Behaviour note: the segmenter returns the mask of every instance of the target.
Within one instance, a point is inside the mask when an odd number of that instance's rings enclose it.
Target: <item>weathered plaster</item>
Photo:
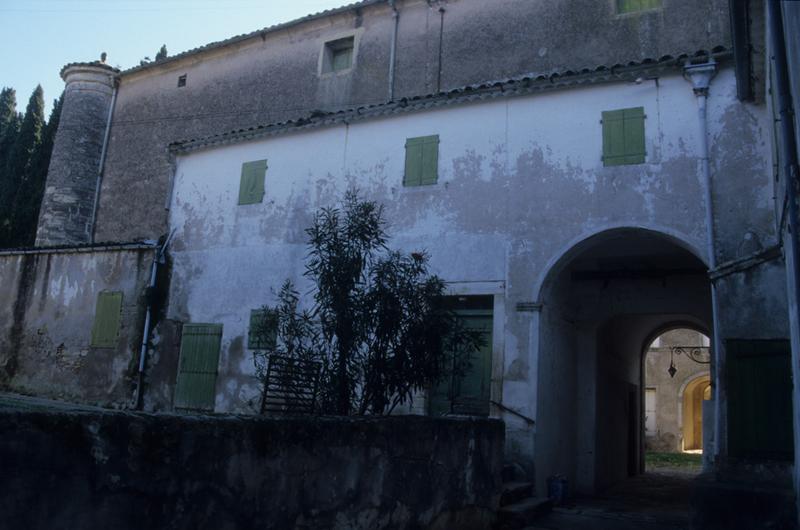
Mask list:
[[[311,20],[168,62],[121,75],[99,205],[96,233],[97,241],[155,238],[166,231],[167,216],[162,207],[170,175],[168,143],[305,116],[317,109],[330,110],[385,101],[388,91],[389,50],[393,23],[388,4],[380,3]],[[730,46],[726,0],[697,3],[690,0],[671,0],[662,9],[624,16],[616,16],[614,2],[591,0],[568,2],[534,2],[527,0],[495,0],[489,12],[481,0],[452,0],[441,6],[418,0],[398,1],[399,14],[395,94],[396,99],[532,72],[543,73],[618,64]],[[360,36],[354,67],[341,75],[318,76],[318,60],[324,42],[354,30]],[[177,87],[178,75],[187,75],[186,87]],[[77,107],[63,112],[81,112]]]
[[[45,252],[36,254],[8,254],[0,256],[0,275],[3,279],[0,291],[0,353],[0,384],[3,388],[17,392],[117,407],[128,406],[132,395],[134,374],[140,344],[143,321],[143,295],[152,258],[151,250],[117,250],[74,253]],[[104,290],[123,292],[122,318],[116,347],[98,348],[90,346],[97,294]]]
[[[306,226],[314,209],[334,205],[350,186],[384,205],[393,246],[406,250],[429,250],[433,270],[449,282],[503,282],[504,290],[495,299],[506,315],[495,322],[505,339],[494,360],[493,379],[502,380],[501,402],[538,422],[533,429],[513,415],[494,411],[508,423],[507,456],[522,463],[542,484],[551,473],[565,473],[587,492],[625,475],[627,454],[615,444],[628,425],[607,412],[620,390],[603,382],[606,376],[625,381],[641,392],[642,354],[646,337],[670,322],[691,321],[706,329],[710,328],[709,282],[702,275],[706,247],[695,96],[678,72],[655,80],[590,87],[469,104],[294,133],[178,155],[169,223],[177,230],[172,250],[175,262],[169,319],[223,323],[223,340],[215,410],[250,411],[257,393],[249,351],[242,347],[249,310],[270,302],[286,277],[309,289],[302,276]],[[727,181],[714,189],[718,246],[723,257],[741,245],[742,229],[769,241],[773,231],[768,202],[771,183],[752,174],[763,166],[764,153],[759,110],[751,109],[744,118],[737,117],[733,72],[724,67],[714,81],[709,118],[715,168],[723,168]],[[618,283],[610,294],[571,289],[566,266],[591,244],[630,236],[647,237],[652,250],[673,255],[701,270],[701,275],[663,284],[653,281]],[[601,111],[634,106],[644,106],[647,158],[644,165],[603,167]],[[720,282],[734,285],[721,293],[723,334],[742,319],[755,326],[782,304],[770,267],[781,268],[779,261],[755,272],[748,289],[733,288],[746,279],[735,276]],[[405,138],[439,134],[439,176],[436,185],[411,188],[402,187]],[[256,205],[237,206],[239,172],[243,161],[268,159],[264,202]],[[597,339],[603,334],[617,337],[621,353],[609,352]],[[740,164],[742,142],[757,146],[747,155],[757,161]],[[729,211],[739,212],[735,227],[720,222]],[[519,303],[535,303],[533,312],[517,310]],[[785,322],[774,318],[771,327],[779,334]],[[597,422],[607,415],[612,426],[602,430]],[[755,311],[745,315],[740,308],[751,304]],[[735,135],[723,130],[735,126]]]

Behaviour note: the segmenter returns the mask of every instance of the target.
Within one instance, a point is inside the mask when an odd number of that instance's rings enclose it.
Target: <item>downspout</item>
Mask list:
[[[708,266],[709,270],[717,269],[714,227],[712,181],[710,172],[707,115],[707,102],[710,83],[717,70],[717,64],[712,57],[708,62],[700,64],[687,63],[684,67],[684,75],[692,84],[693,90],[698,102],[698,117],[700,128],[700,146],[701,170],[704,188],[704,197]],[[723,448],[725,441],[722,435],[722,403],[725,393],[723,378],[725,373],[724,358],[721,345],[717,293],[715,283],[711,280],[712,329],[714,360],[714,391],[715,395],[714,412],[714,458],[724,453]]]
[[[393,28],[390,47],[389,70],[389,74],[388,101],[393,101],[394,99],[395,71],[396,55],[397,39],[399,18],[399,13],[397,9],[395,0],[388,0],[392,11]]]
[[[91,217],[89,226],[87,227],[90,232],[90,239],[91,243],[95,243],[95,225],[101,185],[104,169],[104,165],[106,157],[111,125],[116,102],[119,80],[115,78],[112,90],[112,96],[104,134],[97,174],[96,186]]]
[[[150,279],[148,289],[146,312],[138,367],[138,381],[136,390],[135,407],[137,410],[141,410],[143,406],[143,390],[147,351],[150,335],[150,326],[152,318],[153,298],[156,285],[158,266],[166,263],[166,250],[175,231],[174,228],[162,245],[157,251],[151,265]]]
[[[442,91],[441,85],[442,71],[443,67],[442,63],[443,53],[443,40],[444,20],[445,10],[444,6],[440,6],[438,10],[440,14],[440,30],[438,52],[438,61],[437,84],[437,93]]]
[[[800,357],[800,327],[797,320],[800,315],[800,251],[798,247],[800,236],[800,222],[798,218],[798,181],[800,174],[798,167],[796,132],[794,126],[786,47],[780,2],[776,0],[767,0],[769,46],[771,53],[771,64],[774,74],[774,84],[772,88],[773,101],[779,115],[778,156],[783,166],[783,177],[785,181],[784,197],[788,205],[788,233],[783,245],[786,253],[787,301],[789,313],[789,329],[792,361],[793,393],[795,449],[795,469],[794,473],[795,503],[800,507],[800,473],[797,462],[800,427],[797,410],[800,399],[798,392],[798,357]]]

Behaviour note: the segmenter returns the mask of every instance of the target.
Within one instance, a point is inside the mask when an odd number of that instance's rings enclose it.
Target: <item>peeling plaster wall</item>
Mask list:
[[[0,256],[0,330],[0,388],[14,392],[114,407],[126,406],[130,403],[144,317],[143,296],[152,260],[152,250],[116,250],[72,253],[56,251],[32,254],[7,254]],[[97,295],[102,290],[121,291],[123,295],[121,324],[115,348],[97,348],[90,345]]]
[[[596,444],[594,420],[602,412],[584,408],[602,390],[568,376],[579,361],[594,371],[594,351],[575,352],[579,344],[596,348],[597,329],[618,310],[595,298],[554,293],[549,305],[578,304],[587,316],[599,312],[579,330],[552,313],[519,312],[516,303],[535,301],[549,269],[570,249],[587,236],[618,227],[639,227],[669,235],[701,256],[705,241],[696,103],[689,85],[678,74],[636,84],[607,85],[489,101],[300,132],[189,153],[178,158],[169,222],[177,230],[172,248],[174,263],[168,319],[183,322],[218,322],[224,325],[217,391],[216,411],[251,411],[259,396],[250,351],[245,348],[249,310],[271,302],[285,277],[297,282],[302,293],[308,287],[303,281],[304,232],[316,208],[336,204],[348,187],[357,186],[370,198],[385,204],[392,245],[406,250],[429,249],[433,270],[455,286],[470,282],[501,282],[505,315],[499,329],[504,336],[503,365],[492,376],[502,382],[502,395],[491,396],[539,422],[534,430],[508,414],[508,450],[532,472],[536,463],[553,468],[535,470],[541,481],[551,472],[583,474],[586,484],[595,484],[594,463],[576,458],[577,444]],[[754,106],[745,111],[736,99],[733,70],[723,67],[711,87],[709,114],[715,183],[716,233],[720,262],[740,256],[754,240],[762,246],[774,241],[763,110]],[[647,164],[606,168],[602,164],[601,111],[636,106],[645,107]],[[726,331],[738,319],[750,319],[754,328],[769,319],[778,331],[784,322],[771,316],[782,291],[759,268],[747,288],[720,295]],[[413,188],[402,187],[405,138],[433,134],[441,137],[438,184]],[[660,313],[678,315],[688,311],[698,322],[710,322],[706,280],[670,294],[654,290]],[[266,193],[262,204],[237,206],[241,163],[267,158]],[[626,295],[635,311],[646,312],[650,299],[634,284]],[[636,327],[637,356],[656,322],[647,321]],[[583,417],[575,433],[562,418]],[[755,299],[762,312],[740,314]],[[626,378],[635,380],[641,362]],[[576,388],[589,389],[576,401]],[[762,268],[781,270],[781,263]],[[534,431],[550,433],[537,439]]]
[[[121,75],[97,215],[96,241],[113,241],[155,238],[166,231],[167,215],[161,207],[169,186],[170,165],[166,147],[172,142],[301,117],[316,109],[333,110],[389,100],[388,86],[392,12],[386,2],[305,22],[210,51]],[[525,74],[609,66],[730,45],[727,0],[670,0],[660,9],[617,16],[614,0],[452,0],[445,2],[400,0],[394,99],[446,90],[464,85]],[[337,75],[318,75],[319,57],[325,42],[348,34],[356,35],[358,43],[354,67]],[[186,87],[176,86],[179,75],[187,75]]]

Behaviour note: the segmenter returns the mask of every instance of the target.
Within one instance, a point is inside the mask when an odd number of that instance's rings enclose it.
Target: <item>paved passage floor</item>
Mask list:
[[[539,520],[527,530],[581,530],[585,529],[616,530],[668,530],[689,529],[689,499],[691,482],[695,475],[678,471],[660,470],[629,479],[598,496],[574,499],[569,505],[554,508],[552,512]]]

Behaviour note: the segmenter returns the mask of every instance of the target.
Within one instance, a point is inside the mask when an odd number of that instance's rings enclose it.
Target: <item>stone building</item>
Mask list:
[[[707,420],[704,425],[703,404],[711,401],[710,358],[709,351],[710,341],[704,334],[689,329],[669,330],[655,339],[648,349],[645,360],[645,450],[665,452],[702,451],[704,446],[713,446],[713,440],[704,443],[703,436],[713,434],[713,423]],[[714,415],[712,410],[708,415]]]
[[[793,448],[786,275],[773,196],[771,116],[763,97],[741,100],[741,68],[734,54],[728,0],[574,0],[563,2],[520,0],[368,0],[243,35],[120,72],[96,62],[65,65],[66,96],[43,203],[36,248],[0,251],[0,383],[6,389],[122,407],[170,410],[185,403],[176,388],[182,359],[195,355],[185,339],[201,333],[212,347],[204,399],[192,407],[221,412],[251,412],[259,391],[247,343],[249,316],[286,277],[302,283],[303,231],[315,209],[334,204],[351,185],[385,205],[394,245],[407,250],[430,249],[434,271],[448,281],[451,295],[479,306],[492,332],[482,396],[490,415],[505,419],[507,459],[519,463],[543,490],[547,476],[565,473],[577,491],[594,492],[643,469],[645,398],[643,361],[647,345],[663,331],[684,325],[711,337],[713,447],[704,447],[718,472],[758,479],[766,465],[771,479],[791,490]],[[744,406],[755,399],[774,414]]]

